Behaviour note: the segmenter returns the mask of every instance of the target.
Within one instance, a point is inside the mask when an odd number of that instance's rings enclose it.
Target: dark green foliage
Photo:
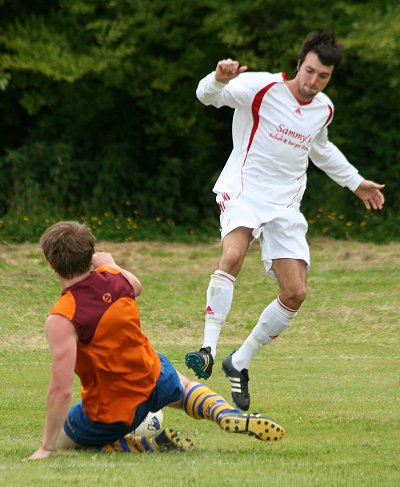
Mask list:
[[[217,224],[217,209],[211,189],[231,149],[231,110],[206,108],[195,99],[197,83],[223,57],[234,57],[254,70],[285,71],[293,77],[301,40],[312,29],[321,28],[335,32],[345,45],[345,60],[326,93],[334,99],[336,113],[330,136],[366,178],[386,183],[387,210],[380,215],[393,239],[393,219],[400,208],[399,186],[400,164],[397,148],[400,107],[398,97],[400,53],[400,7],[398,2],[322,1],[309,2],[305,0],[278,2],[274,0],[200,0],[167,2],[160,0],[121,0],[117,1],[59,0],[54,2],[0,1],[0,215],[21,211],[33,215],[84,214],[88,217],[106,212],[126,218],[135,213],[150,221],[159,218],[175,225],[198,226],[199,222]],[[309,188],[303,203],[303,211],[312,220],[319,208],[345,214],[359,225],[365,218],[365,212],[352,193],[340,188],[314,168],[309,172]],[[331,228],[331,236],[353,236],[358,232],[346,233]]]
[[[115,215],[109,212],[105,212],[101,214],[91,214],[88,210],[84,216],[61,211],[55,212],[53,208],[49,208],[35,211],[9,211],[0,221],[0,243],[9,242],[21,243],[26,242],[37,242],[48,227],[60,220],[76,220],[86,223],[91,229],[98,241],[111,241],[120,242],[157,240],[162,241],[172,241],[190,243],[215,241],[218,237],[217,222],[202,222],[192,225],[177,225],[171,220],[165,220],[160,217],[151,219],[145,218],[137,211],[129,211],[129,204],[124,211],[130,216]]]

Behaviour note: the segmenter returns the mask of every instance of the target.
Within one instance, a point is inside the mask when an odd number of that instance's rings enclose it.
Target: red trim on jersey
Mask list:
[[[309,104],[313,102],[314,98],[310,99],[312,100],[306,101],[305,102],[300,100],[295,97],[296,101],[298,102],[300,106],[304,106]]]
[[[253,123],[253,127],[250,135],[248,147],[247,146],[246,158],[249,151],[259,124],[259,112],[263,98],[269,89],[278,82],[273,82],[266,86],[255,95],[252,105]]]
[[[333,110],[331,106],[328,103],[329,115],[324,125],[322,126],[325,127],[327,125],[332,118],[333,114]]]
[[[259,113],[262,101],[265,95],[269,89],[278,82],[272,82],[257,93],[254,98],[252,105],[253,122],[253,126],[250,135],[245,157],[241,169],[241,173],[246,162],[247,158],[249,152],[256,132],[258,128],[259,122]],[[242,191],[243,189],[243,178],[242,180]]]
[[[292,199],[291,203],[288,206],[287,204],[287,208],[289,208],[293,205],[294,201],[300,192],[303,186],[303,185],[301,182],[297,192],[296,193]],[[305,173],[304,172],[302,176],[304,176]],[[297,182],[299,179],[298,177]]]
[[[286,207],[289,208],[293,205],[295,199],[301,190],[303,186],[303,185],[301,182],[298,190],[292,199],[291,203]],[[302,178],[304,177],[307,172],[307,171],[309,164],[308,158],[307,157],[305,171],[304,170],[303,174],[298,177],[296,181],[298,181]]]

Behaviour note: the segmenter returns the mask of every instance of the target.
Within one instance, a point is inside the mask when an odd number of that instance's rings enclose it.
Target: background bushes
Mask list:
[[[311,4],[304,0],[283,2],[259,0],[222,1],[201,0],[165,2],[160,0],[78,1],[0,1],[0,217],[0,238],[12,239],[9,222],[24,214],[30,221],[78,215],[88,220],[105,214],[157,223],[168,222],[167,228],[210,229],[216,235],[218,214],[211,189],[230,152],[231,144],[230,126],[232,111],[225,108],[218,110],[202,106],[194,96],[199,79],[213,69],[220,58],[233,56],[253,70],[285,71],[293,77],[301,41],[310,30],[320,28],[335,32],[345,46],[345,61],[326,91],[335,101],[336,115],[329,135],[366,178],[386,183],[387,206],[378,218],[369,215],[349,191],[341,189],[313,166],[309,172],[309,187],[303,202],[303,210],[310,221],[310,231],[342,238],[354,237],[382,241],[398,238],[400,161],[398,153],[399,101],[400,7],[397,1],[367,2],[334,0],[327,5],[318,0]]]

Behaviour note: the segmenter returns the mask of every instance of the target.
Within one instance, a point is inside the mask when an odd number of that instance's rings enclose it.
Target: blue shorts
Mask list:
[[[83,446],[100,447],[113,442],[121,438],[133,430],[140,425],[150,411],[154,412],[159,410],[171,403],[178,401],[183,397],[183,389],[178,374],[167,357],[158,353],[161,363],[161,370],[160,375],[152,392],[148,400],[141,404],[137,407],[133,423],[130,425],[120,422],[110,424],[97,422],[92,421],[85,413],[81,401],[72,406],[67,415],[67,419],[64,424],[64,432],[76,443]]]

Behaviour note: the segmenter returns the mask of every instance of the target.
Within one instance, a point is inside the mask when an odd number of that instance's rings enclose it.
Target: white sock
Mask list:
[[[235,277],[221,270],[216,270],[211,277],[207,291],[207,296],[205,320],[203,347],[210,347],[213,358],[216,356],[216,349],[220,333],[223,325],[230,310],[233,298],[234,285],[236,281]]]
[[[245,368],[248,369],[249,365],[251,361],[261,348],[262,348],[263,344],[258,340],[251,334],[250,334],[243,343],[241,347],[232,355],[232,364],[235,369],[239,371]]]
[[[257,323],[250,334],[239,349],[232,355],[232,363],[235,368],[240,371],[244,368],[248,369],[251,361],[261,348],[263,346],[269,344],[272,340],[276,338],[289,326],[291,321],[297,314],[297,310],[292,310],[282,303],[279,297],[271,303],[263,310]]]

